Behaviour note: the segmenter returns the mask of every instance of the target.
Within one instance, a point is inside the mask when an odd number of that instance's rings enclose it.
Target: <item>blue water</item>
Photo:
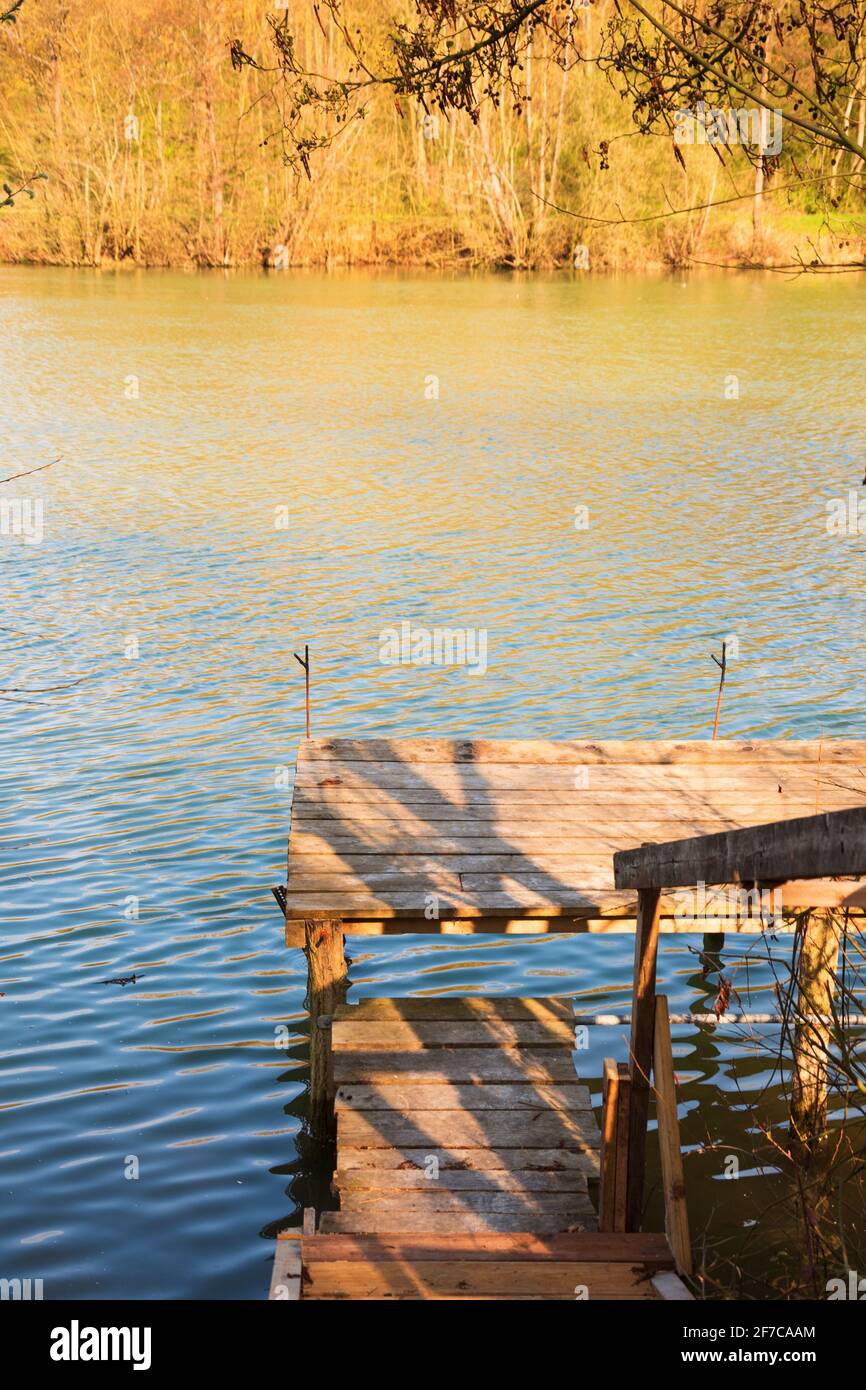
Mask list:
[[[724,736],[863,736],[862,535],[828,535],[827,502],[859,488],[864,464],[861,279],[604,279],[124,274],[0,268],[0,477],[61,460],[0,493],[43,503],[43,539],[0,534],[2,574],[0,1099],[0,1276],[42,1278],[46,1297],[263,1297],[274,1236],[322,1186],[297,1144],[305,1113],[305,961],[284,947],[270,885],[283,879],[294,751],[303,727],[303,679],[291,652],[312,645],[313,733],[530,737],[703,737],[711,725],[717,674],[708,653],[737,638],[721,722]],[[576,995],[592,1012],[626,1007],[631,975],[632,938],[363,938],[350,942],[352,997],[440,991]],[[755,1100],[775,1077],[766,1053],[732,1037],[675,1029],[693,1223],[748,1254],[775,1179],[757,1170],[716,1200],[724,1153],[736,1147],[751,1174]],[[377,633],[401,622],[488,629],[487,674],[380,665]],[[659,974],[675,1010],[709,1006],[718,977],[700,975],[695,938],[666,939]],[[767,944],[729,937],[723,960],[746,1006],[771,1008]],[[595,1030],[580,1069],[597,1091],[603,1054],[625,1055],[621,1030]],[[575,507],[589,507],[589,529],[575,530]],[[777,1121],[781,1102],[772,1088],[765,1101]]]

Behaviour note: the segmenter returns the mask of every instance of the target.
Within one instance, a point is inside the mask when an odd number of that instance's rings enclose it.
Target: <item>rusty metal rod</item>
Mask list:
[[[305,644],[304,652],[305,654],[303,658],[296,653],[292,653],[296,659],[305,671],[305,707],[306,729],[306,737],[310,739],[310,672],[309,645]]]

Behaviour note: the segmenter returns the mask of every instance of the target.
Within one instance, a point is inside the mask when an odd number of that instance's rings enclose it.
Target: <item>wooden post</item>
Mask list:
[[[603,1097],[599,1197],[599,1229],[603,1232],[613,1232],[615,1228],[616,1176],[616,1149],[619,1082],[617,1063],[613,1058],[603,1058],[602,1093]]]
[[[660,889],[639,889],[635,939],[635,954],[630,1051],[630,1068],[631,1088],[628,1157],[628,1184],[626,1210],[626,1230],[639,1231],[642,1215],[649,1091],[654,1042],[655,984],[659,921]]]
[[[803,934],[797,971],[797,1011],[794,1031],[791,1118],[795,1137],[808,1146],[821,1134],[825,1126],[827,1094],[827,1060],[831,1026],[822,1019],[832,1017],[832,1004],[839,949],[840,929],[836,914],[828,910],[811,913]]]
[[[702,968],[704,975],[711,970],[721,970],[721,963],[720,956],[725,946],[725,932],[703,932],[702,951],[703,955]]]
[[[631,1115],[631,1081],[628,1064],[618,1063],[618,1098],[616,1118],[616,1194],[613,1227],[614,1232],[623,1233],[627,1231],[628,1170],[629,1156],[629,1142]]]
[[[347,965],[344,950],[343,922],[339,919],[305,921],[306,952],[308,967],[308,991],[307,1002],[310,1024],[310,1122],[313,1135],[324,1140],[332,1139],[335,1132],[333,1066],[331,1047],[331,1019],[338,1004],[345,1002],[347,987]]]
[[[691,1275],[692,1265],[683,1165],[679,1129],[668,1005],[667,996],[657,994],[655,1002],[655,1025],[653,1085],[656,1097],[656,1107],[664,1196],[666,1232],[680,1274]]]
[[[626,1215],[630,1097],[630,1079],[628,1066],[622,1063],[618,1064],[611,1058],[605,1058],[603,1064],[603,1106],[602,1141],[600,1158],[599,1227],[602,1232],[620,1233],[626,1231]]]

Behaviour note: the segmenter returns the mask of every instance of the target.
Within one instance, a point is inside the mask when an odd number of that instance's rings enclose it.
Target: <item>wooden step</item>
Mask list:
[[[402,1112],[412,1109],[434,1110],[526,1110],[532,1112],[545,1109],[588,1113],[591,1109],[589,1088],[578,1084],[576,1077],[573,1084],[558,1086],[534,1085],[424,1084],[420,1082],[388,1085],[341,1085],[336,1092],[335,1105],[337,1110],[373,1110],[398,1109]]]
[[[432,1047],[414,1051],[368,1050],[362,1043],[356,1050],[339,1050],[334,1055],[334,1080],[337,1085],[364,1083],[374,1085],[421,1082],[426,1084],[539,1082],[544,1083],[574,1082],[577,1078],[573,1057],[567,1047],[552,1048],[480,1047]]]
[[[435,1235],[534,1232],[540,1235],[595,1228],[597,1220],[588,1190],[588,1176],[597,1174],[600,1138],[587,1087],[579,1083],[574,1067],[572,1003],[567,999],[496,998],[373,1000],[338,1006],[332,1028],[337,1124],[337,1166],[332,1185],[341,1209],[321,1214],[321,1232],[387,1237],[407,1232]],[[431,1285],[424,1297],[448,1296]]]
[[[615,1235],[579,1232],[544,1235],[537,1232],[450,1233],[446,1228],[419,1234],[346,1235],[335,1233],[304,1237],[301,1243],[303,1274],[303,1298],[328,1300],[507,1299],[658,1299],[653,1278],[673,1276],[673,1259],[665,1236],[645,1234]]]

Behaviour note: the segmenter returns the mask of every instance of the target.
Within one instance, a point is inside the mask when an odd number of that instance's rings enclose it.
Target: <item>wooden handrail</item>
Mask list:
[[[608,1057],[603,1060],[603,1111],[600,1162],[599,1213],[599,1229],[605,1232],[624,1232],[628,1229],[626,1218],[627,1189],[628,1133],[630,1114],[630,1079],[628,1066]]]
[[[650,1074],[654,1061],[657,1074],[667,1067],[666,1047],[657,1027],[655,982],[660,896],[663,889],[723,884],[768,886],[798,880],[845,876],[866,877],[866,806],[813,816],[779,821],[735,831],[700,836],[614,853],[615,888],[638,891],[629,1070],[631,1082],[626,1230],[639,1231],[642,1213]],[[839,935],[830,915],[813,914],[805,930],[800,987],[804,1015],[813,1016],[829,1012]],[[825,1091],[821,1063],[806,1055],[795,1037],[795,1070],[800,1088],[794,1087],[798,1113],[810,1122],[821,1113]],[[672,1143],[667,1144],[667,1161],[674,1164]],[[666,1001],[665,1024],[670,1048]],[[683,1242],[679,1257],[687,1258]]]
[[[666,1232],[679,1273],[688,1275],[692,1274],[692,1262],[676,1095],[676,1088],[667,996],[657,994],[655,1002],[655,1023],[653,1085],[655,1096],[664,1198]]]
[[[698,836],[614,853],[614,875],[616,889],[664,889],[705,884],[782,883],[789,880],[845,876],[866,876],[866,806],[808,817],[777,821],[743,829]]]
[[[628,1191],[626,1209],[626,1230],[640,1230],[642,1212],[650,1078],[653,1058],[656,965],[660,916],[660,895],[657,888],[639,891],[636,919],[632,1020],[630,1034],[630,1114],[628,1144]]]

